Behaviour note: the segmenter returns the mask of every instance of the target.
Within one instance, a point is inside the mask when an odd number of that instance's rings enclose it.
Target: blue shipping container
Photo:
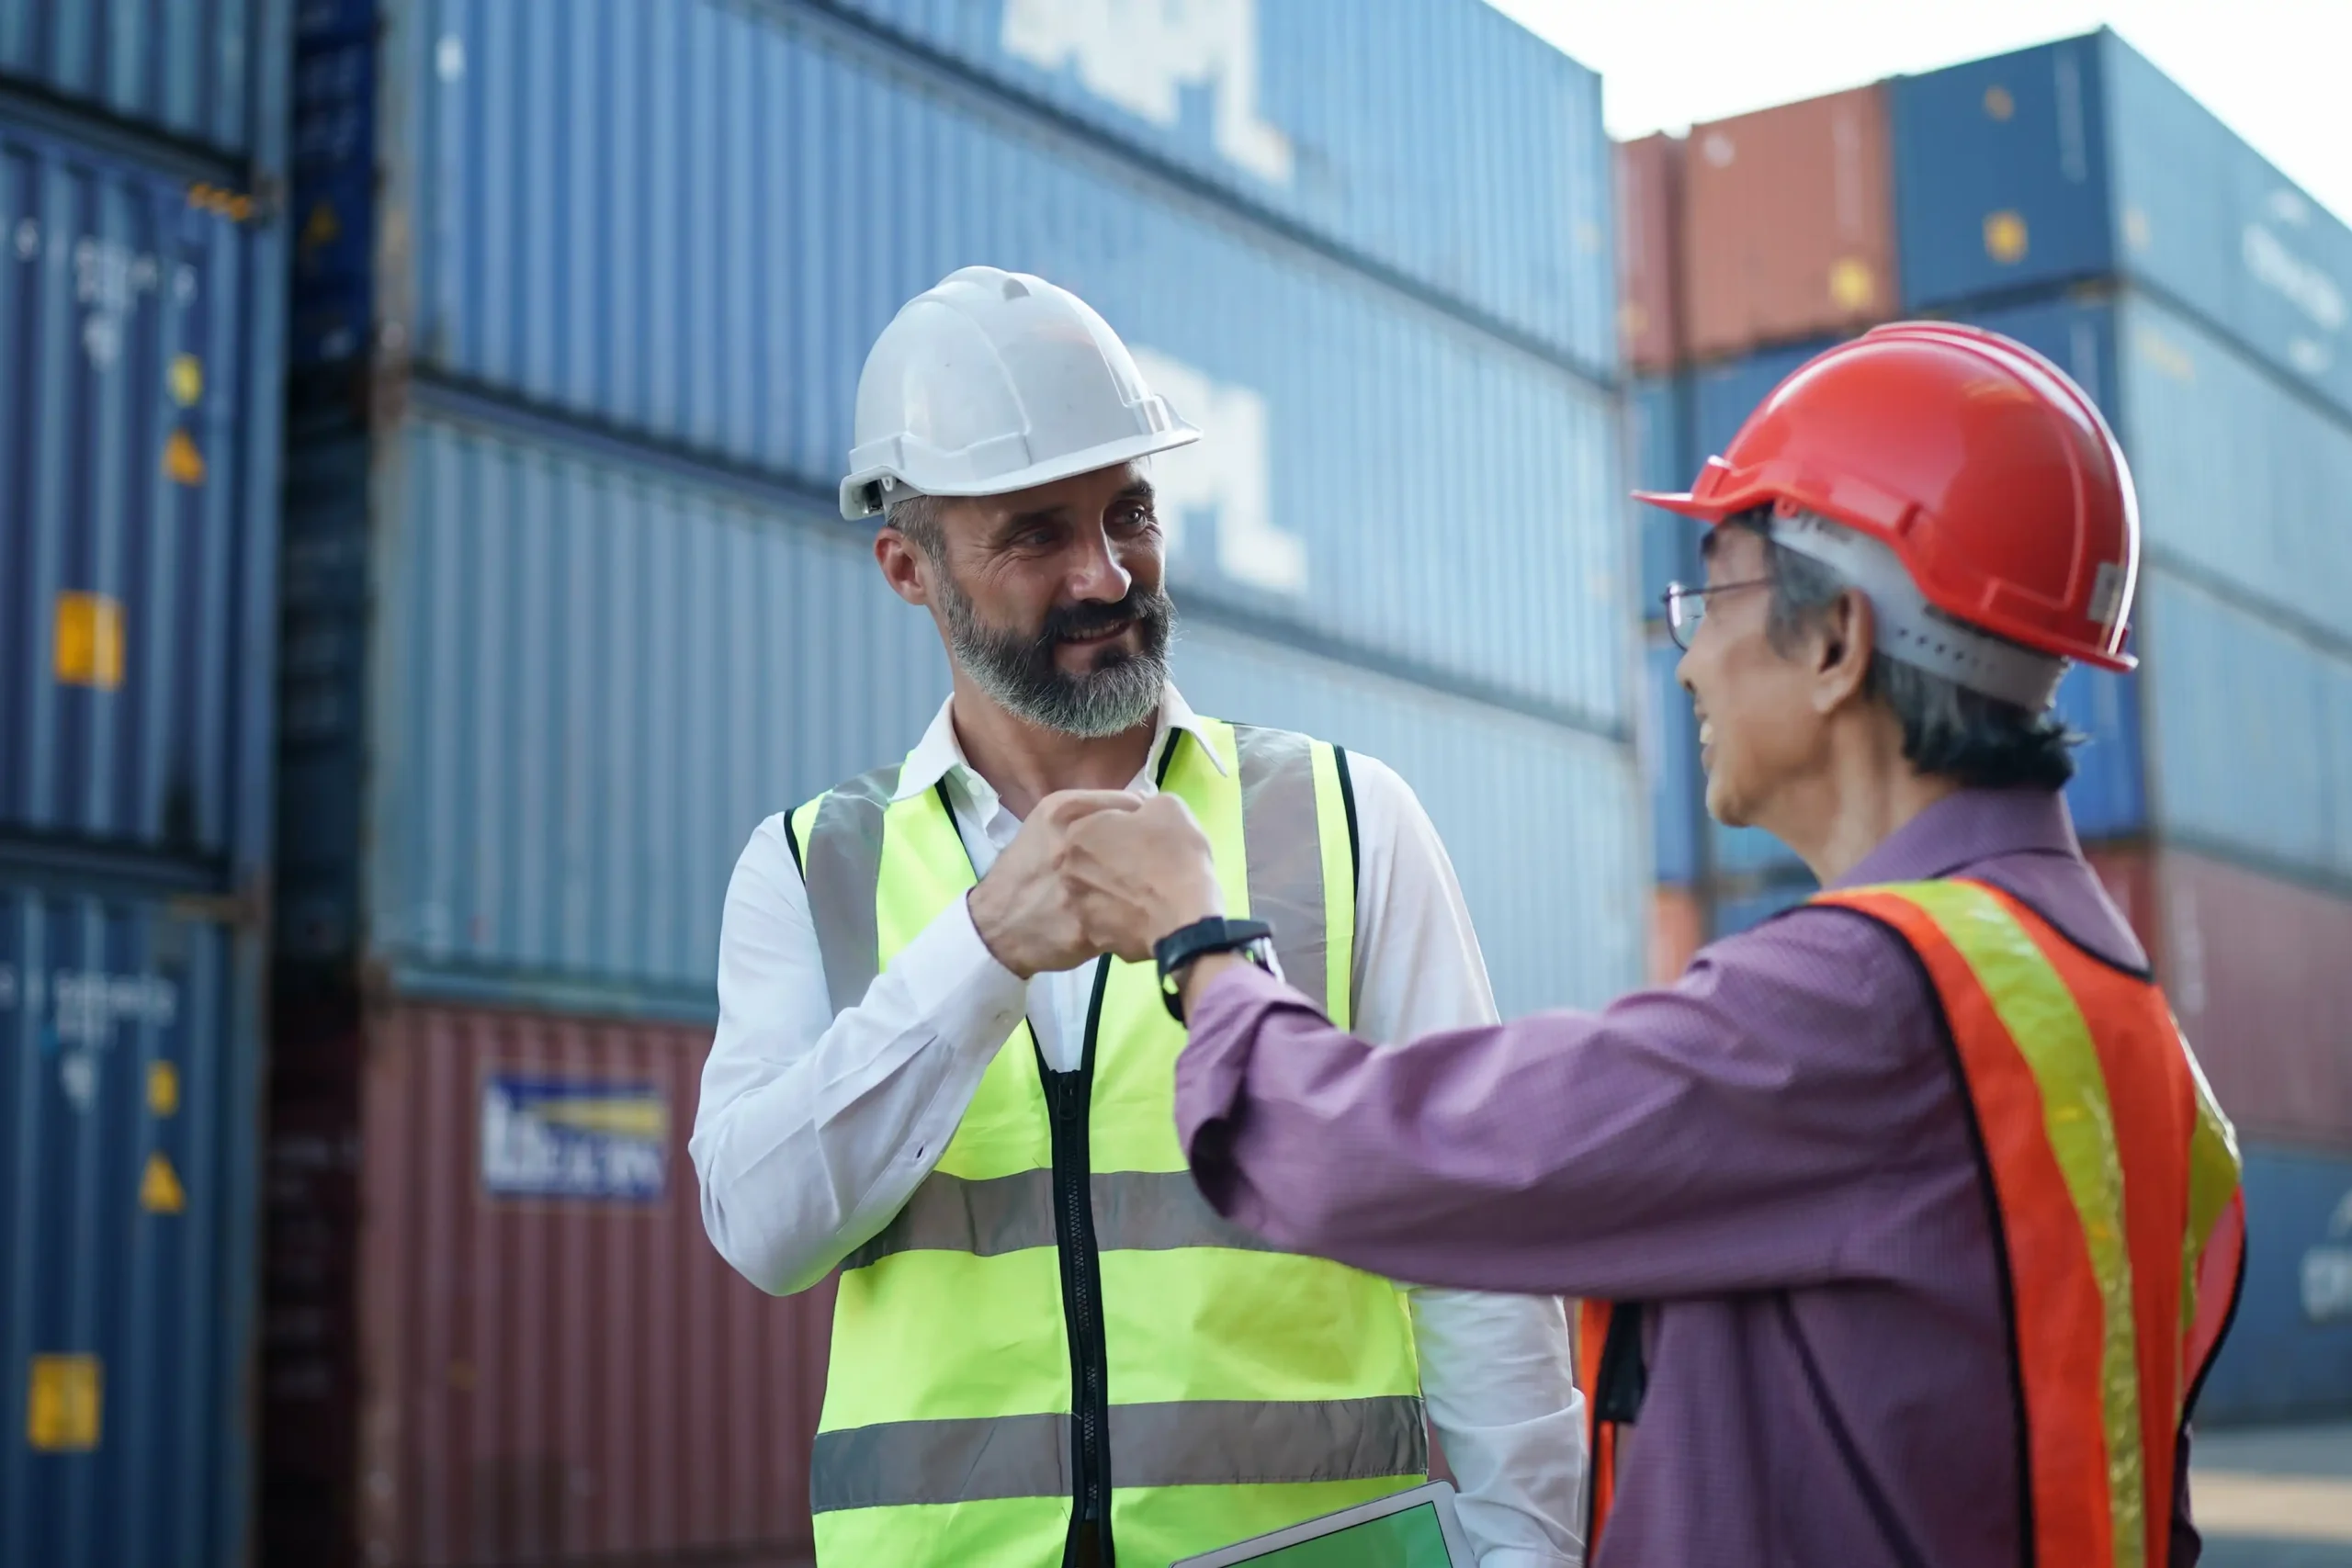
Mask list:
[[[250,229],[192,204],[186,182],[0,124],[0,837],[135,851],[242,875],[266,849],[280,378],[275,363],[283,306],[278,231]]]
[[[406,118],[384,124],[389,205],[411,236],[414,279],[378,279],[379,308],[427,369],[830,493],[845,461],[855,379],[871,340],[903,301],[957,266],[982,261],[1038,272],[1086,297],[1134,345],[1148,374],[1208,439],[1158,464],[1177,586],[1407,672],[1621,735],[1630,730],[1632,681],[1621,615],[1634,575],[1612,394],[1200,200],[1182,200],[1071,132],[806,10],[629,0],[604,6],[418,0],[395,11],[384,70]]]
[[[2249,1145],[2244,1151],[2249,1243],[2244,1292],[2232,1329],[2200,1397],[2196,1416],[2214,1424],[2352,1416],[2352,1155]]]
[[[1636,489],[1669,492],[1686,491],[1694,480],[1698,466],[1690,446],[1690,385],[1686,376],[1639,378],[1631,384],[1627,399],[1631,470]],[[1690,518],[1636,502],[1641,570],[1639,607],[1646,620],[1663,618],[1663,599],[1670,581],[1698,581],[1700,525]]]
[[[2211,114],[2111,32],[2101,32],[1893,83],[1897,213],[1907,310],[1917,311],[2079,279],[2124,274],[2181,304],[2272,367],[2344,411],[2352,412],[2352,229],[2310,198]]]
[[[8,1272],[0,1371],[10,1421],[0,1462],[0,1562],[53,1568],[167,1568],[245,1562],[246,1416],[254,1274],[257,949],[164,906],[108,900],[0,884],[0,1032],[11,1056],[0,1079],[0,1124],[9,1128],[8,1158],[0,1164],[0,1265]]]
[[[1389,765],[1419,794],[1456,870],[1503,1016],[1560,1007],[1597,1008],[1642,984],[1645,942],[1639,786],[1630,749],[1570,729],[1380,677],[1210,624],[1196,622],[1183,632],[1173,656],[1173,672],[1188,700],[1205,712],[1306,731]]]
[[[412,992],[689,1016],[707,1013],[726,883],[741,844],[763,818],[910,748],[947,693],[945,662],[929,617],[891,597],[872,561],[865,530],[628,459],[480,424],[428,416],[389,441],[371,477],[364,445],[317,448],[297,458],[287,552],[289,656],[284,730],[281,942],[297,958],[374,960]],[[1388,762],[1423,790],[1482,920],[1498,985],[1519,1001],[1597,1000],[1638,978],[1638,802],[1629,747],[1405,685],[1229,631],[1205,615],[1185,626],[1175,666],[1204,709],[1317,729]],[[378,604],[372,636],[356,604]],[[368,546],[369,485],[379,537]]]
[[[1648,790],[1653,839],[1653,874],[1658,883],[1679,886],[1698,881],[1702,874],[1699,853],[1701,823],[1705,820],[1704,781],[1700,763],[1696,725],[1690,696],[1679,688],[1675,673],[1682,651],[1669,641],[1651,641],[1645,651],[1645,676],[1650,700],[1647,724],[1641,737],[1643,771]]]
[[[2143,671],[2152,807],[2160,834],[2231,858],[2250,859],[2293,876],[2351,880],[2352,876],[2352,649],[2310,640],[2296,630],[2166,573],[2143,574],[2142,604],[2148,634]]]
[[[1011,90],[1108,132],[1122,143],[1315,235],[1351,259],[1393,273],[1604,375],[1617,363],[1609,149],[1601,126],[1600,78],[1480,0],[1391,0],[1374,9],[1348,0],[1219,0],[1212,5],[1136,5],[1127,0],[842,0],[882,28],[947,53]]]
[[[266,172],[283,167],[289,13],[294,0],[0,0],[0,79],[16,78],[51,94],[164,135],[245,159]]]

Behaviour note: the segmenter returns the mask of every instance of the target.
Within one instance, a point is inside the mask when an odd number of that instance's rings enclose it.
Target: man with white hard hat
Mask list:
[[[1240,952],[1375,1039],[1491,1021],[1495,1011],[1476,939],[1442,846],[1411,791],[1385,766],[1307,737],[1198,716],[1167,680],[1172,616],[1148,458],[1197,440],[1100,315],[1038,276],[967,266],[909,303],[876,341],[861,377],[843,515],[882,518],[874,554],[891,590],[931,613],[951,657],[953,693],[910,754],[762,824],[741,858],[727,900],[718,975],[721,1013],[692,1141],[707,1232],[733,1266],[769,1292],[799,1292],[841,1270],[827,1398],[812,1457],[812,1507],[822,1564],[1155,1566],[1423,1483],[1430,1418],[1462,1487],[1458,1514],[1484,1568],[1576,1563],[1583,1426],[1557,1302],[1422,1290],[1269,1246],[1219,1219],[1196,1192],[1176,1137],[1171,1075],[1183,1038],[1153,964],[1120,962],[1082,925],[1057,872],[1075,824],[1168,794],[1206,829],[1230,915],[1189,933],[1197,952]]]

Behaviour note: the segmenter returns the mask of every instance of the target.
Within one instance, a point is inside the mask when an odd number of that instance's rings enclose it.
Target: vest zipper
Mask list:
[[[1073,1516],[1064,1562],[1070,1568],[1115,1568],[1109,1504],[1112,1484],[1108,1439],[1107,1348],[1102,1312],[1102,1280],[1091,1205],[1091,1091],[1101,1018],[1112,960],[1098,959],[1087,1018],[1080,1066],[1067,1073],[1049,1069],[1039,1052],[1039,1066],[1049,1107],[1057,1234],[1072,1376],[1073,1455]]]

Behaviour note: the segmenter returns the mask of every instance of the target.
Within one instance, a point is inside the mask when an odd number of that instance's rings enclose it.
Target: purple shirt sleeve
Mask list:
[[[1334,1028],[1296,994],[1260,971],[1237,965],[1196,998],[1192,1038],[1178,1066],[1178,1127],[1202,1192],[1218,1211],[1273,1242],[1409,1281],[1480,1290],[1634,1299],[1808,1284],[1841,1277],[1851,1265],[1850,1238],[1883,1234],[1923,1161],[1950,1162],[1958,1128],[1950,1074],[1922,976],[1895,937],[1850,912],[1806,908],[1709,948],[1673,988],[1631,994],[1599,1014],[1555,1012],[1375,1048]]]

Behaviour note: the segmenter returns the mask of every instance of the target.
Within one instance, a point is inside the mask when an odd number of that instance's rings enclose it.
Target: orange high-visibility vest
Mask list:
[[[2045,1568],[2154,1568],[2167,1553],[2178,1436],[2234,1310],[2244,1263],[2245,1217],[2235,1137],[2154,980],[2087,954],[2022,902],[1981,882],[1948,880],[1818,894],[1811,902],[1857,910],[1901,935],[1922,964],[1939,1004],[1967,1106],[2001,1267],[2021,1455],[2021,1562]],[[1641,1398],[1639,1311],[1589,1300],[1579,1307],[1577,1372],[1592,1416],[1587,1551],[1596,1553],[1614,1495],[1619,1431]]]

